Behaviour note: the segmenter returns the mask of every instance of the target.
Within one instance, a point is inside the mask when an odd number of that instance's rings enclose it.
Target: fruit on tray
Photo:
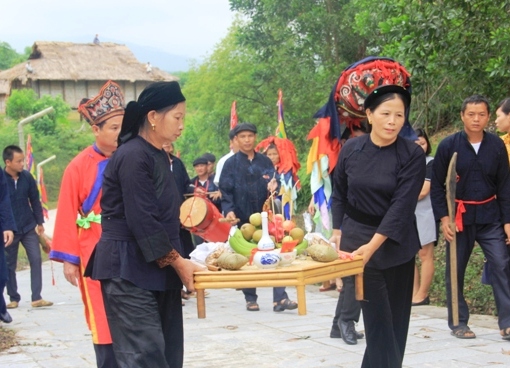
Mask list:
[[[252,249],[257,248],[257,244],[246,240],[243,235],[242,231],[238,229],[234,233],[234,235],[229,238],[229,243],[231,247],[235,252],[243,255],[247,257],[251,256]]]

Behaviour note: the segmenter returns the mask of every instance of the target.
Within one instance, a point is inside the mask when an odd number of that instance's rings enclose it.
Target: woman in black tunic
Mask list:
[[[414,268],[414,258],[420,247],[414,213],[417,201],[425,176],[425,159],[423,150],[413,142],[397,136],[405,122],[410,103],[410,95],[402,86],[388,85],[376,89],[367,98],[364,105],[368,121],[373,126],[370,134],[348,140],[342,148],[334,175],[332,209],[334,230],[333,239],[340,242],[340,249],[364,257],[364,299],[361,303],[366,334],[367,346],[361,367],[393,368],[401,367],[405,350],[412,300]]]
[[[168,156],[162,148],[165,143],[174,141],[181,135],[185,110],[185,99],[177,82],[157,82],[146,87],[137,101],[130,102],[126,108],[117,151],[113,154],[105,170],[101,203],[102,211],[102,236],[89,263],[86,273],[94,279],[100,280],[107,317],[113,340],[113,348],[119,367],[183,367],[183,328],[181,294],[183,283],[188,290],[193,290],[193,272],[201,267],[181,257],[182,248],[179,236],[179,207],[182,201],[169,164]]]

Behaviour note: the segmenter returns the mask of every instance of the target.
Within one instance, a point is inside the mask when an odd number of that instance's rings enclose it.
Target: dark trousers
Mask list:
[[[0,314],[3,314],[7,312],[5,299],[4,298],[3,294],[6,282],[6,280],[0,280]]]
[[[501,224],[470,225],[464,226],[464,231],[456,233],[457,253],[458,302],[459,308],[459,326],[467,326],[469,318],[469,310],[463,294],[465,272],[476,240],[483,251],[486,259],[491,271],[491,283],[498,313],[498,323],[501,330],[510,327],[510,259],[505,239],[506,235]],[[446,262],[446,282],[448,317],[448,324],[451,329],[456,328],[453,324],[451,302],[450,253],[449,243],[447,243]]]
[[[96,363],[98,368],[118,368],[114,353],[112,344],[93,344],[95,352],[96,358]]]
[[[193,244],[192,235],[189,231],[183,228],[181,228],[179,234],[182,246],[182,254],[181,254],[183,258],[190,258],[190,253],[195,249],[195,245]]]
[[[286,288],[284,287],[274,287],[273,290],[273,302],[277,303],[285,299],[288,299],[288,296],[286,292]],[[242,290],[245,296],[245,300],[248,302],[256,302],[258,297],[256,293],[256,288],[244,288]]]
[[[414,258],[404,264],[382,270],[365,267],[363,276],[364,280],[364,300],[360,302],[363,313],[367,346],[363,357],[362,368],[397,368],[402,366],[408,332],[413,290],[414,268],[415,263]]]
[[[337,328],[340,320],[345,322],[352,321],[358,322],[359,320],[361,309],[360,303],[355,298],[355,280],[354,276],[343,277],[342,280],[343,284],[337,303],[335,314],[333,321],[333,328]]]
[[[107,280],[101,280],[101,285],[109,327],[112,337],[115,357],[120,368],[143,367],[160,368],[181,368],[183,364],[183,322],[181,298],[181,290],[150,291],[139,288],[130,282],[119,278],[115,278]]]
[[[11,245],[5,248],[9,279],[7,283],[7,292],[11,301],[19,302],[21,298],[18,292],[16,272],[18,252],[20,241],[26,250],[26,251],[30,266],[31,281],[32,301],[36,301],[42,299],[41,295],[42,287],[42,259],[38,236],[35,229],[23,234],[15,234],[14,239]]]

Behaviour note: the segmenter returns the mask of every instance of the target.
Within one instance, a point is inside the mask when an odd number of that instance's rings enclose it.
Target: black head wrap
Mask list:
[[[119,146],[134,138],[138,135],[139,131],[145,120],[146,115],[151,111],[157,111],[167,107],[172,106],[185,101],[185,97],[182,93],[178,82],[173,81],[171,82],[156,82],[149,85],[142,91],[137,101],[133,101],[129,102],[125,110],[121,131],[119,135],[118,142]]]

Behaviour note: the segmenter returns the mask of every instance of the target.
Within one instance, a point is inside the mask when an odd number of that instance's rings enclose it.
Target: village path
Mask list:
[[[309,286],[306,291],[308,315],[299,317],[296,311],[272,312],[272,292],[270,288],[258,288],[261,311],[249,312],[244,309],[243,293],[232,289],[212,290],[206,299],[207,319],[197,319],[196,299],[188,300],[183,308],[185,337],[185,367],[271,367],[339,367],[352,368],[360,366],[366,343],[364,339],[354,346],[345,345],[341,339],[330,339],[329,333],[338,295],[337,291],[319,292],[317,286]],[[86,327],[79,292],[63,278],[61,264],[45,262],[43,266],[44,287],[43,297],[56,303],[50,308],[32,309],[28,300],[30,280],[29,269],[18,272],[18,282],[22,299],[19,308],[10,311],[14,320],[11,324],[2,326],[15,330],[21,344],[0,354],[0,367],[21,368],[49,367],[54,368],[95,367],[95,360],[90,333]],[[510,343],[501,339],[495,318],[488,316],[472,316],[471,326],[477,335],[475,340],[461,340],[451,336],[447,325],[445,308],[429,306],[413,307],[405,358],[404,367],[412,368],[435,367],[510,367]],[[295,289],[289,287],[288,292],[291,298],[296,298]],[[361,320],[357,330],[363,330],[363,324]],[[55,285],[51,284],[52,274],[55,279]]]

